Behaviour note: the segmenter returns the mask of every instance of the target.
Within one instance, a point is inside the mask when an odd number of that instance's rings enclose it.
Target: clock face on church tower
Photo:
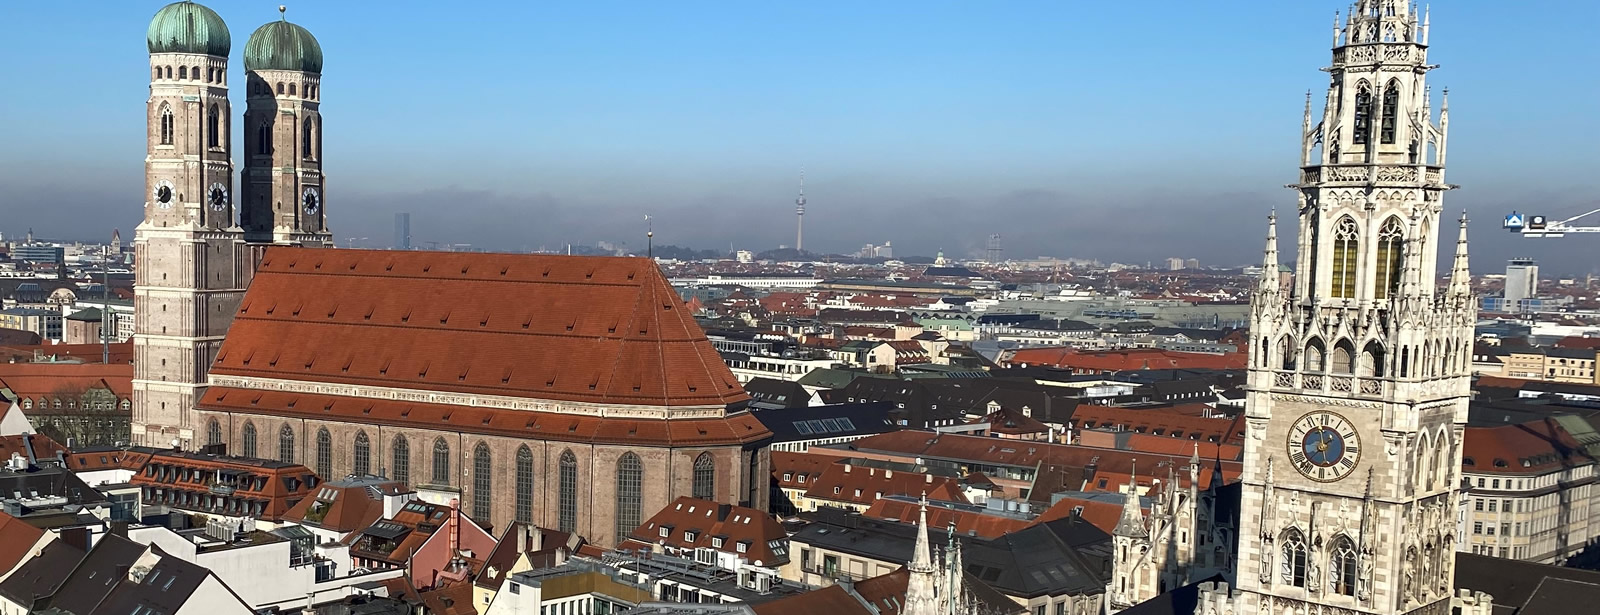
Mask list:
[[[309,187],[304,190],[302,198],[303,209],[307,215],[316,215],[320,209],[320,195],[315,187]]]
[[[1339,480],[1350,474],[1359,461],[1360,445],[1358,433],[1352,424],[1343,417],[1335,413],[1323,411],[1315,411],[1302,416],[1290,430],[1286,444],[1290,459],[1296,470],[1309,479],[1320,482],[1331,482]]]

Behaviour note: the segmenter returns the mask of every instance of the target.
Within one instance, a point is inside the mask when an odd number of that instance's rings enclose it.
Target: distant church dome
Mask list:
[[[244,64],[247,71],[266,70],[284,70],[321,74],[323,63],[322,51],[318,42],[307,29],[284,20],[264,24],[250,36],[244,49]]]
[[[158,11],[151,21],[147,31],[148,49],[150,53],[190,53],[227,57],[231,52],[231,38],[225,23],[217,13],[202,5],[186,0],[168,5]]]

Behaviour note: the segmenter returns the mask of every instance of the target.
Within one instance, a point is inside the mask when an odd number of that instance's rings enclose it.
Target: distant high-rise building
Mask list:
[[[1168,258],[1166,261],[1166,268],[1170,271],[1176,271],[1181,270],[1185,267],[1184,259],[1180,258]]]
[[[402,212],[395,214],[395,218],[394,241],[393,245],[396,250],[411,250],[411,241],[409,213]]]
[[[1186,269],[1197,270],[1201,267],[1200,266],[1198,259],[1191,258],[1184,261],[1184,266]]]
[[[1504,294],[1505,301],[1504,310],[1510,312],[1519,312],[1524,310],[1528,300],[1537,297],[1538,291],[1538,267],[1535,260],[1530,259],[1511,259],[1507,265],[1506,272]]]

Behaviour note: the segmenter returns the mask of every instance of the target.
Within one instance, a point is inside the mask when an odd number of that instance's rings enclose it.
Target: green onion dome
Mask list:
[[[322,51],[318,42],[307,29],[284,20],[264,24],[250,36],[244,49],[244,64],[247,71],[266,70],[286,70],[321,74],[323,65]]]
[[[188,53],[227,57],[231,49],[231,38],[225,23],[217,13],[202,5],[186,0],[168,5],[159,10],[151,21],[147,31],[148,49],[150,53]]]

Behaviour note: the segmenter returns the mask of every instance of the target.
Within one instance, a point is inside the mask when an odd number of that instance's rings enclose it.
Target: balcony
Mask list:
[[[1377,378],[1335,374],[1306,374],[1290,371],[1274,371],[1272,389],[1321,393],[1344,396],[1382,398],[1386,392],[1386,385],[1384,380]]]
[[[221,483],[211,483],[209,486],[209,491],[212,495],[225,496],[230,496],[234,494],[236,490],[235,486],[231,484]]]

